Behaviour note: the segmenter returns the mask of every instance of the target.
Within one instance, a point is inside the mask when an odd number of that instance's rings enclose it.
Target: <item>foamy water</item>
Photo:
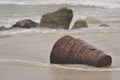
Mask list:
[[[119,4],[120,6],[120,1],[118,0],[99,0],[101,1],[97,0],[59,0],[61,1],[55,0],[43,0],[45,1],[41,0],[29,0],[31,1],[27,0],[19,0],[21,1],[17,0],[1,0],[0,3],[1,4],[9,4],[24,5],[47,5],[56,4],[56,5],[60,4],[58,5],[63,4],[77,5],[81,5],[96,6],[102,7],[115,8],[120,8],[120,7]]]
[[[45,28],[36,28],[26,29],[22,28],[24,29],[20,28],[12,29],[10,30],[0,31],[0,35],[1,39],[3,37],[8,37],[9,36],[23,34],[23,35],[36,34],[83,34],[87,33],[85,34],[92,33],[120,33],[120,27],[119,23],[113,24],[114,23],[110,24],[112,23],[106,23],[109,24],[109,27],[103,27],[105,26],[102,27],[98,26],[102,23],[98,24],[91,25],[87,28],[77,29],[71,29],[67,30],[61,29]]]

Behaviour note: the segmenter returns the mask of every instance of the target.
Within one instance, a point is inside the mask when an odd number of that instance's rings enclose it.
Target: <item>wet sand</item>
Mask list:
[[[53,33],[44,34],[42,33],[36,34],[20,34],[2,38],[0,38],[0,79],[3,80],[119,80],[120,76],[119,77],[120,71],[120,53],[119,55],[120,50],[119,45],[120,47],[120,32],[110,32],[102,33],[100,32],[94,33],[90,32],[92,33]],[[54,65],[49,63],[49,58],[52,47],[56,40],[65,35],[70,35],[74,37],[82,39],[95,46],[100,49],[104,51],[108,54],[112,56],[113,60],[112,66],[111,67],[103,68],[96,68],[91,66],[78,64],[74,65]]]
[[[0,74],[1,80],[22,80],[20,79],[24,80],[28,79],[29,80],[119,80],[120,77],[119,76],[120,71],[101,71],[103,72],[99,71],[86,71],[72,70],[64,69],[54,68],[38,67],[28,67],[14,66],[16,65],[12,66],[8,65],[6,66],[0,65],[1,66],[0,69]]]

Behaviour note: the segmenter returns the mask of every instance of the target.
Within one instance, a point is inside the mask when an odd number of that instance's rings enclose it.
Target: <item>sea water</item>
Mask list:
[[[115,76],[117,73],[113,71],[120,71],[120,56],[119,54],[120,50],[119,46],[120,46],[119,42],[120,30],[120,0],[0,0],[0,26],[4,26],[9,27],[19,20],[26,19],[30,19],[40,23],[40,22],[42,15],[51,12],[55,11],[62,7],[67,7],[72,9],[74,14],[69,30],[60,29],[42,28],[20,29],[15,29],[4,31],[0,31],[0,64],[6,65],[3,67],[12,65],[12,66],[29,67],[36,69],[36,66],[41,68],[42,70],[51,69],[47,71],[46,72],[47,75],[48,73],[50,78],[54,75],[60,78],[60,80],[63,79],[68,80],[67,75],[68,77],[68,72],[70,73],[74,73],[77,71],[82,71],[94,73],[95,72],[104,72],[103,74],[106,72],[112,72],[108,77],[112,74],[112,78],[107,78],[102,80],[114,80],[116,76]],[[107,53],[112,56],[113,60],[112,66],[111,67],[103,68],[96,68],[91,66],[85,65],[78,65],[80,64],[72,65],[62,65],[50,64],[49,60],[49,56],[53,45],[57,39],[65,35],[70,35],[79,38],[81,38],[87,41],[96,47],[101,49]],[[88,28],[78,29],[71,29],[74,23],[77,19],[84,19],[88,21]],[[4,68],[0,65],[0,69],[2,72],[2,67],[3,69],[3,73],[7,74],[5,68]],[[101,24],[106,24],[110,26],[108,27],[100,27]],[[77,73],[79,74],[77,76],[73,75],[78,80],[81,73]],[[62,72],[66,71],[64,75],[62,75],[62,74],[59,70],[64,71]],[[40,78],[36,80],[43,79],[47,79],[45,78]],[[59,77],[60,74],[63,78]],[[57,78],[55,79],[49,79],[52,80],[56,80]],[[9,70],[12,68],[6,68]],[[16,74],[13,71],[14,75]],[[41,76],[36,76],[39,77],[43,77]],[[90,78],[89,74],[87,74]],[[94,80],[98,80],[97,78]],[[14,69],[17,70],[17,68]],[[33,73],[35,73],[34,70]],[[73,78],[70,79],[73,80]],[[15,79],[17,78],[12,78]],[[91,80],[93,79],[88,79]]]

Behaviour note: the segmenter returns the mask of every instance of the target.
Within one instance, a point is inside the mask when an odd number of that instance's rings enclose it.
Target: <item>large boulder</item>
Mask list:
[[[13,25],[12,26],[11,28],[20,27],[21,28],[25,28],[29,29],[30,28],[34,28],[39,26],[39,24],[29,19],[23,19],[25,20],[21,20],[17,22]]]
[[[58,10],[54,12],[46,14],[43,15],[41,19],[40,26],[41,27],[47,27],[52,28],[56,28],[69,29],[69,26],[73,17],[73,13],[72,9],[69,9],[65,7],[66,8],[61,8]]]
[[[50,63],[55,64],[85,64],[98,67],[104,67],[111,66],[112,62],[112,58],[111,56],[107,54],[103,51],[91,45],[85,41],[77,38],[75,38],[71,36],[63,36],[63,37],[56,41],[54,45],[50,54]]]
[[[79,28],[81,28],[88,27],[87,22],[84,20],[77,20],[74,24],[72,28],[74,29]]]

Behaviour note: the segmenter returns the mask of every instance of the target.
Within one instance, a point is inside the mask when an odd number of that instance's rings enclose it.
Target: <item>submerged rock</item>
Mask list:
[[[4,26],[1,26],[0,29],[0,31],[7,30],[9,29]]]
[[[58,10],[54,12],[46,14],[43,15],[41,19],[40,26],[41,27],[47,27],[52,28],[56,28],[69,29],[69,26],[73,17],[73,13],[72,9],[69,9],[65,7],[66,8],[61,8]]]
[[[13,25],[12,26],[11,28],[20,27],[21,28],[25,28],[29,29],[30,28],[34,28],[39,26],[39,24],[29,19],[23,19],[25,20],[21,20],[17,22]]]
[[[106,24],[101,24],[98,26],[103,27],[110,27],[110,25]]]
[[[87,22],[84,20],[78,20],[74,23],[73,28],[73,29],[80,28],[88,27]]]

